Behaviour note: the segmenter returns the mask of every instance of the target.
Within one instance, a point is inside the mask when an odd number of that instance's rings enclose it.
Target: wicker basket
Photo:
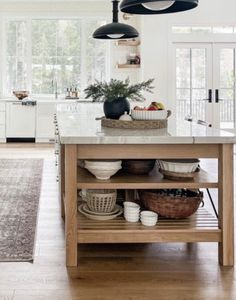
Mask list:
[[[90,210],[94,212],[101,213],[107,213],[111,212],[114,208],[116,203],[117,193],[117,191],[115,190],[87,190],[86,195],[87,200],[87,204]]]
[[[143,205],[148,209],[155,212],[164,217],[174,219],[180,219],[189,217],[196,212],[200,205],[203,200],[203,193],[199,191],[196,192],[192,191],[188,191],[189,195],[187,196],[171,196],[160,194],[160,190],[150,191],[140,190],[139,193],[140,199]]]

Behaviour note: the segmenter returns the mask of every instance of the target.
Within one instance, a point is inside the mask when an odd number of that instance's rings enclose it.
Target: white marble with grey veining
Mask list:
[[[101,127],[101,121],[97,121],[96,118],[104,116],[103,115],[102,103],[80,103],[76,104],[66,105],[62,104],[57,106],[57,118],[59,131],[60,141],[63,144],[195,144],[236,143],[236,135],[228,132],[216,129],[210,128],[190,122],[184,121],[176,126],[170,119],[169,121],[168,128],[164,129],[146,130],[138,130],[116,129]]]

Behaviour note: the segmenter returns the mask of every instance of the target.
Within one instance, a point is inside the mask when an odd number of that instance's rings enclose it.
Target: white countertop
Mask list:
[[[60,97],[57,99],[56,99],[52,97],[40,97],[42,98],[34,97],[30,97],[30,99],[35,101],[38,103],[53,103],[58,104],[69,103],[73,103],[77,102],[84,103],[91,102],[91,100],[85,99],[65,99],[64,97]],[[16,102],[20,101],[15,97],[11,96],[13,97],[5,98],[0,98],[0,103],[3,102]]]
[[[170,121],[167,129],[141,130],[116,129],[101,127],[101,122],[94,119],[103,116],[103,109],[101,103],[78,103],[70,106],[61,104],[57,106],[57,117],[59,130],[60,140],[62,144],[197,144],[236,143],[236,137],[234,134],[224,131],[206,127],[205,126],[185,121],[177,126]]]

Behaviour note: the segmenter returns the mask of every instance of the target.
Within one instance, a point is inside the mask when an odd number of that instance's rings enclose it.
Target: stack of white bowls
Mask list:
[[[126,220],[126,221],[131,222],[138,222],[140,217],[140,206],[137,204],[133,202],[129,202],[128,201],[124,202],[124,216]]]
[[[158,220],[158,216],[157,213],[150,211],[142,211],[141,214],[141,223],[145,226],[154,226],[156,225]]]

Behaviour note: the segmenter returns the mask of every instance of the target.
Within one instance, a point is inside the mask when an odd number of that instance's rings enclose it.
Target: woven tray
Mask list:
[[[167,128],[168,122],[168,120],[166,119],[162,120],[142,120],[124,121],[112,119],[108,119],[104,117],[105,118],[101,118],[101,125],[104,127],[112,128],[127,129],[160,129]],[[167,118],[171,115],[171,111],[168,111],[168,116]]]

